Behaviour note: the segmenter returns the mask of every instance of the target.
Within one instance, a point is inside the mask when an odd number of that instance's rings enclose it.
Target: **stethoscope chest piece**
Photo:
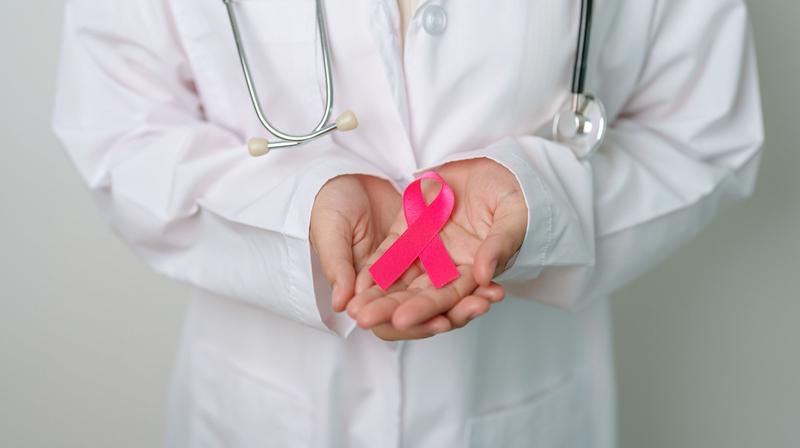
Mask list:
[[[595,152],[603,143],[607,127],[606,115],[602,102],[589,95],[579,94],[573,96],[568,107],[556,115],[553,121],[553,135],[556,141],[569,147],[579,159],[585,159]]]

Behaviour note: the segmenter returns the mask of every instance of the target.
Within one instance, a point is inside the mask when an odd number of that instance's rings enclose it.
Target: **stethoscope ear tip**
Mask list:
[[[353,111],[348,110],[340,114],[336,119],[335,123],[337,130],[346,132],[357,128],[359,124],[356,116]]]
[[[270,143],[268,139],[264,138],[251,138],[247,143],[248,152],[253,157],[258,157],[263,156],[269,153],[271,148],[280,148],[294,146],[303,142],[297,141],[281,141]],[[353,112],[348,110],[340,114],[335,121],[335,124],[329,126],[318,132],[315,137],[334,130],[343,131],[349,131],[357,128],[359,124],[356,116]],[[310,141],[310,138],[305,139]]]
[[[259,157],[264,155],[268,153],[270,149],[268,140],[264,138],[251,138],[247,143],[249,154],[253,157]]]

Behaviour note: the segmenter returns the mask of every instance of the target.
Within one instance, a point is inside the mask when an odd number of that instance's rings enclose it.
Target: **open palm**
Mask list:
[[[361,270],[356,281],[356,295],[347,305],[348,313],[364,328],[372,328],[378,335],[394,339],[391,333],[414,327],[439,315],[446,315],[454,328],[460,327],[489,309],[490,301],[501,300],[505,292],[490,280],[500,272],[522,243],[527,225],[527,209],[522,191],[514,175],[503,166],[489,159],[481,158],[448,163],[437,170],[455,192],[456,202],[450,219],[439,234],[461,275],[458,279],[439,289],[434,287],[418,261],[388,290],[384,291],[377,286],[366,269]],[[388,236],[369,260],[370,264],[379,258],[407,227],[404,216],[401,210],[390,228]],[[428,202],[438,193],[438,184],[423,182],[423,191]]]

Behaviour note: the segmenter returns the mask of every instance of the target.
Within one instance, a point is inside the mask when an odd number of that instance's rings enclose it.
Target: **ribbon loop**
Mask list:
[[[410,184],[403,193],[403,208],[408,228],[394,243],[369,269],[375,281],[385,291],[419,258],[435,287],[440,288],[455,279],[460,275],[439,236],[439,231],[444,227],[452,212],[455,202],[454,192],[441,176],[434,172],[426,172]],[[440,191],[430,205],[426,204],[421,187],[422,179],[436,180],[441,186]]]

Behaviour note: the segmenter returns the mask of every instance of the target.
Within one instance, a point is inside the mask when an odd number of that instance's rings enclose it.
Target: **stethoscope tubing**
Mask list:
[[[307,142],[337,129],[344,130],[354,129],[358,125],[354,114],[348,111],[337,119],[334,124],[327,124],[332,112],[333,100],[333,88],[328,35],[322,0],[315,0],[316,15],[325,83],[325,106],[321,119],[309,134],[294,135],[281,131],[269,122],[263,110],[254,82],[242,40],[232,0],[222,0],[226,7],[248,93],[259,121],[268,132],[280,140],[253,139],[256,149],[250,149],[253,156],[264,155],[271,148],[281,148],[294,146]],[[588,134],[593,128],[595,132],[595,141],[587,146],[588,150],[579,152],[579,157],[588,156],[602,144],[606,123],[604,108],[600,100],[585,94],[585,86],[593,10],[593,0],[581,0],[580,13],[576,52],[572,75],[570,111],[580,131],[579,135]],[[576,136],[568,137],[559,134],[559,124],[563,111],[554,118],[554,136],[559,140],[574,141]],[[592,108],[597,116],[595,120],[587,119],[587,108]]]
[[[327,124],[332,111],[333,99],[332,76],[327,31],[321,0],[316,0],[316,14],[318,26],[325,82],[325,106],[323,114],[317,125],[313,128],[312,132],[302,135],[294,135],[281,131],[269,122],[263,110],[252,76],[235,13],[232,0],[223,0],[228,14],[234,39],[249,95],[259,121],[272,135],[283,141],[270,142],[269,147],[276,148],[294,146],[319,137],[336,129],[336,124]]]

